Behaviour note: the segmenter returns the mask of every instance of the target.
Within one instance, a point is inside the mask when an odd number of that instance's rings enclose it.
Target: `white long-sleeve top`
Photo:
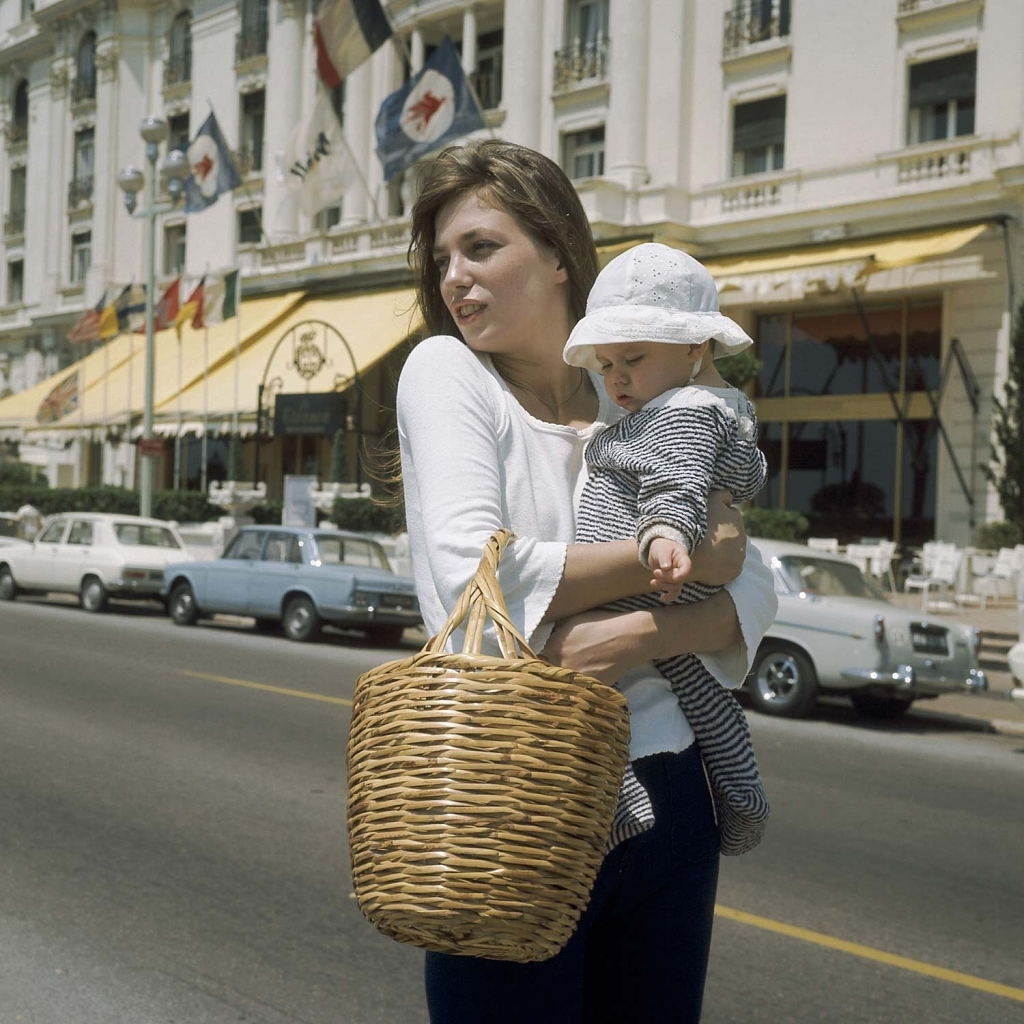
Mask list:
[[[597,421],[582,430],[537,420],[521,407],[486,355],[476,353],[454,337],[436,336],[419,343],[407,359],[398,386],[397,409],[405,503],[415,581],[426,630],[437,633],[475,571],[488,538],[501,526],[512,530],[518,539],[506,549],[498,575],[511,618],[536,652],[543,650],[553,625],[542,621],[563,574],[567,546],[575,537],[575,506],[586,477],[584,450],[592,437],[624,415],[608,398],[599,377],[593,377],[600,404]],[[742,574],[726,587],[735,605],[744,642],[700,659],[722,684],[732,688],[742,684],[763,634],[773,620],[777,605],[770,574],[753,545],[748,546]],[[618,684],[629,702],[632,734],[630,753],[633,760],[655,753],[683,750],[693,742],[692,732],[666,679],[649,664],[627,674]],[[458,630],[449,646],[460,650],[464,635]]]

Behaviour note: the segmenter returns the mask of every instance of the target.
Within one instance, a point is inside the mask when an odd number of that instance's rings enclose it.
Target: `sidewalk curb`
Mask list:
[[[991,733],[1024,738],[1024,722],[1005,719],[989,718],[977,715],[915,707],[910,713],[921,717],[932,718],[949,722],[950,724],[971,722]]]

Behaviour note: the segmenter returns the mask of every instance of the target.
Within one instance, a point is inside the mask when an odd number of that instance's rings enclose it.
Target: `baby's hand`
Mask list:
[[[683,584],[687,581],[692,568],[691,560],[688,551],[683,545],[669,539],[658,537],[651,542],[648,553],[648,563],[654,574],[651,587],[660,591],[660,600],[664,603],[671,603],[679,598]]]

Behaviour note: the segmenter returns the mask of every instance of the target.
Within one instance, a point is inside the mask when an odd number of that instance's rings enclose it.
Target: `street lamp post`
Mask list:
[[[145,143],[149,172],[147,176],[134,165],[120,171],[118,182],[125,194],[125,204],[129,215],[146,220],[146,274],[143,442],[149,442],[153,436],[154,377],[155,371],[154,344],[156,216],[174,208],[181,196],[183,183],[191,172],[187,158],[182,150],[173,150],[165,156],[160,171],[167,184],[171,202],[158,204],[156,200],[156,168],[160,143],[167,139],[168,129],[165,119],[151,115],[141,122],[140,133]],[[140,490],[140,516],[152,516],[154,473],[153,457],[143,444]],[[145,185],[145,208],[136,212],[137,194]]]

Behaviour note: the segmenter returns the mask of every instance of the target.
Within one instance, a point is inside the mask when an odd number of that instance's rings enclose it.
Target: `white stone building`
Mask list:
[[[184,376],[175,375],[172,340],[158,339],[157,417],[162,434],[196,436],[200,392],[207,435],[255,428],[256,383],[282,374],[267,368],[286,332],[311,311],[359,337],[351,345],[369,403],[348,406],[347,424],[366,437],[384,432],[397,352],[380,348],[403,342],[415,323],[396,330],[393,313],[411,308],[405,253],[412,182],[385,184],[374,150],[374,120],[380,103],[447,33],[457,42],[495,135],[543,150],[574,177],[604,251],[650,237],[682,246],[713,267],[726,309],[749,326],[764,366],[753,386],[773,474],[759,504],[796,508],[822,524],[860,510],[849,528],[914,542],[936,535],[966,543],[975,525],[1000,514],[981,469],[989,455],[992,403],[1006,375],[1011,308],[1024,294],[1021,234],[1024,4],[1017,0],[584,0],[392,0],[386,5],[399,36],[353,74],[334,98],[363,181],[314,219],[301,214],[278,174],[288,136],[316,96],[310,0],[37,0],[0,0],[0,190],[4,213],[0,278],[0,393],[0,429],[58,483],[130,482],[134,472],[128,436],[138,432],[142,345],[122,338],[87,359],[88,399],[56,425],[40,425],[33,410],[83,353],[66,343],[66,332],[110,285],[145,279],[144,223],[127,217],[115,180],[121,166],[145,163],[137,123],[152,112],[169,120],[173,144],[191,137],[212,107],[245,175],[245,185],[202,214],[162,213],[157,226],[158,281],[240,265],[244,300],[240,328],[186,344]],[[324,470],[330,443],[309,438],[276,438],[261,449],[271,471]],[[978,386],[975,411],[961,377],[959,355]],[[231,352],[237,342],[243,363],[236,378]],[[196,462],[194,439],[182,461]],[[167,456],[163,485],[175,478]]]

